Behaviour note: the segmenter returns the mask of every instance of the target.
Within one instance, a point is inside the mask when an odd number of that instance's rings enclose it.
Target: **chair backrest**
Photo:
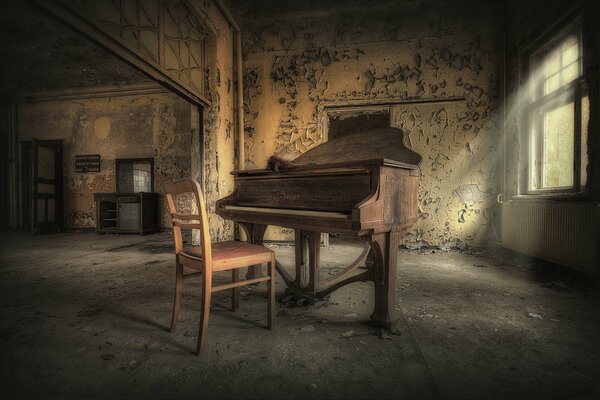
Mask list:
[[[202,256],[204,263],[211,265],[212,261],[211,241],[208,224],[209,225],[204,198],[199,184],[193,180],[183,180],[166,185],[166,196],[173,227],[173,233],[175,244],[175,250],[177,254],[183,250],[183,240],[181,230],[187,230],[198,229],[200,232],[200,237],[202,249]],[[192,193],[196,203],[197,213],[184,214],[177,211],[176,203],[176,196],[187,193]]]

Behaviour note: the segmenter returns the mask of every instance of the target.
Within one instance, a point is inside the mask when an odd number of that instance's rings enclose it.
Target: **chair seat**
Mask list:
[[[224,241],[222,242],[212,243],[212,262],[214,271],[227,270],[243,265],[247,266],[269,262],[273,251],[268,249],[262,245],[252,244],[246,242],[234,241]],[[198,261],[202,261],[202,246],[191,246],[183,250],[179,256]]]

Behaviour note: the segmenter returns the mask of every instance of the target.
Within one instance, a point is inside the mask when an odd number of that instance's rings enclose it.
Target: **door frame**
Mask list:
[[[64,175],[63,166],[64,140],[40,140],[35,138],[27,141],[21,141],[21,151],[23,156],[23,148],[30,145],[30,154],[29,171],[21,171],[23,180],[22,195],[23,217],[22,222],[24,228],[34,234],[55,231],[60,231],[64,229]],[[51,147],[55,149],[54,165],[55,177],[54,181],[55,191],[53,196],[55,205],[54,214],[54,220],[50,223],[37,223],[37,200],[38,196],[37,185],[38,181],[37,172],[37,148],[36,143],[45,145],[43,147]],[[23,169],[28,160],[22,159],[21,168]],[[24,176],[28,173],[27,177]]]
[[[18,206],[19,212],[17,228],[21,230],[30,231],[32,218],[31,215],[31,208],[32,200],[31,196],[32,188],[32,170],[33,158],[32,154],[33,140],[23,140],[19,142],[19,164],[18,168],[19,178],[19,201]]]

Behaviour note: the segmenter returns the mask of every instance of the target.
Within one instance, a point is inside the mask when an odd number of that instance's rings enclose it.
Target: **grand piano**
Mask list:
[[[217,214],[226,219],[237,221],[251,242],[261,244],[266,228],[270,225],[292,228],[295,234],[295,276],[293,276],[277,261],[277,269],[287,286],[286,293],[302,294],[309,299],[321,298],[344,285],[358,281],[373,281],[375,288],[374,311],[370,318],[375,325],[389,329],[394,322],[397,249],[401,233],[417,220],[417,197],[420,156],[403,145],[403,131],[395,128],[382,128],[375,130],[359,132],[333,139],[315,147],[294,160],[294,167],[278,171],[264,170],[248,170],[234,171],[235,185],[232,194],[218,201],[216,207]],[[333,277],[322,279],[319,272],[321,233],[336,233],[365,239],[365,247],[358,259]],[[255,268],[248,271],[250,276],[261,272]]]

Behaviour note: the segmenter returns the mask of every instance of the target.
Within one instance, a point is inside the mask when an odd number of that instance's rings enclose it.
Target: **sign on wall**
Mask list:
[[[99,154],[94,155],[75,155],[74,168],[75,172],[100,172],[101,168],[101,158]]]

